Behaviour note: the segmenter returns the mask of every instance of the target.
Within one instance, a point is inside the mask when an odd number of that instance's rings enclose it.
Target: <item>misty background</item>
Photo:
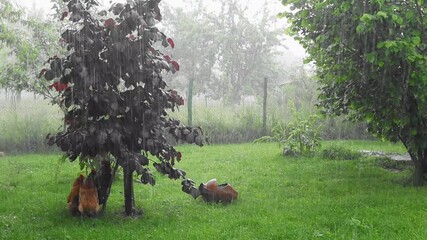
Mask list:
[[[292,119],[292,106],[301,115],[319,114],[316,107],[317,97],[317,85],[312,65],[303,65],[305,53],[302,47],[294,40],[285,34],[287,20],[276,17],[284,8],[279,1],[233,0],[210,1],[182,0],[164,0],[161,2],[163,19],[159,28],[175,42],[175,49],[162,49],[180,64],[180,70],[174,74],[169,73],[164,75],[170,88],[175,89],[184,97],[185,105],[177,112],[169,113],[186,125],[202,126],[211,143],[231,143],[250,142],[257,138],[270,133],[271,129],[279,123],[285,124]],[[52,151],[45,143],[46,134],[62,130],[63,114],[57,107],[52,105],[49,100],[55,92],[49,89],[49,82],[36,77],[48,58],[65,52],[60,43],[60,33],[64,26],[58,20],[65,8],[61,0],[52,1],[46,0],[28,1],[12,0],[21,12],[19,16],[22,21],[13,21],[11,16],[1,16],[11,31],[10,36],[16,37],[17,44],[8,46],[4,45],[0,50],[0,150],[13,153],[40,151]],[[365,125],[346,122],[339,118],[333,119],[322,118],[319,123],[323,139],[366,139]],[[108,8],[110,1],[100,0],[101,8]]]

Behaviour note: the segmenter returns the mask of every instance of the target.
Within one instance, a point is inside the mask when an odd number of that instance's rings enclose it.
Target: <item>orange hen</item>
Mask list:
[[[97,188],[94,179],[94,172],[92,172],[86,179],[80,187],[79,198],[79,202],[78,209],[81,214],[89,216],[94,216],[98,213],[100,209]]]
[[[201,184],[199,188],[199,191],[205,201],[210,202],[220,202],[229,203],[235,200],[237,200],[238,196],[238,193],[230,184],[226,183],[222,184],[218,184],[216,179],[212,179],[205,184]]]

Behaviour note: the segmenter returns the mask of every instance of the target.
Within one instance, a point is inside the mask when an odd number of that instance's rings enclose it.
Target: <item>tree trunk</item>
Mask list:
[[[427,151],[420,151],[419,153],[415,155],[410,153],[412,159],[414,163],[413,182],[414,186],[419,186],[424,185],[425,181],[425,177],[427,173]]]
[[[125,208],[125,212],[126,216],[132,216],[134,213],[135,208],[134,207],[134,200],[133,181],[133,172],[130,168],[129,163],[128,165],[127,163],[125,168],[123,168],[124,176],[124,188]]]
[[[419,150],[418,152],[414,152],[410,147],[408,143],[410,141],[405,141],[404,137],[400,136],[399,137],[401,141],[404,145],[408,152],[414,164],[414,169],[412,178],[412,182],[414,186],[420,186],[424,185],[425,181],[425,176],[427,176],[427,149],[425,150]]]

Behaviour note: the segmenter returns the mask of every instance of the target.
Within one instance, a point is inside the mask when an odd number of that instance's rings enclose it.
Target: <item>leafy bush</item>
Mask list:
[[[292,115],[290,122],[283,127],[282,124],[278,123],[273,127],[272,132],[272,136],[265,136],[258,139],[253,142],[266,142],[271,141],[278,142],[283,148],[283,154],[296,156],[297,155],[309,155],[317,151],[320,147],[320,137],[319,130],[317,122],[319,118],[317,115],[313,114],[306,117],[301,113],[296,111],[295,105],[291,102],[290,106]]]
[[[323,159],[334,160],[354,160],[358,159],[362,157],[362,155],[360,152],[349,149],[346,148],[342,146],[333,145],[325,149],[323,149],[322,153],[322,157]]]

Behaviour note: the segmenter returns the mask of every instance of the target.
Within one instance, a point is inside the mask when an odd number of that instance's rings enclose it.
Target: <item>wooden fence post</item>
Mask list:
[[[263,105],[263,111],[262,128],[262,133],[263,135],[267,135],[267,94],[268,78],[265,77],[264,80],[264,86]]]
[[[194,79],[192,78],[191,77],[189,81],[188,94],[188,104],[187,102],[188,110],[188,126],[192,126],[193,124],[193,105],[192,107],[193,99],[193,93]]]

